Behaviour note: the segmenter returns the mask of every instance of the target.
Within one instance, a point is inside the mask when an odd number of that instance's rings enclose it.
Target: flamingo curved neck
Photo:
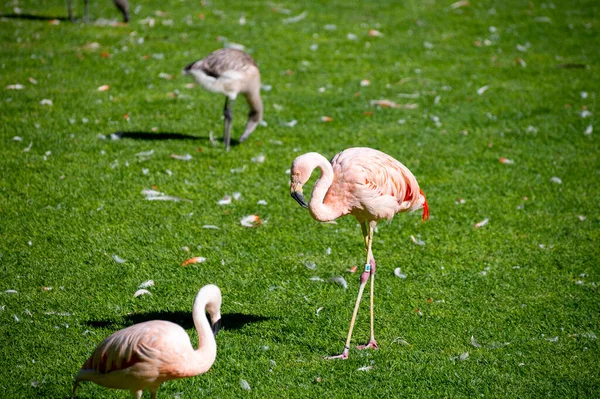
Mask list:
[[[209,322],[205,313],[206,301],[197,299],[194,303],[192,314],[195,327],[198,333],[198,347],[194,352],[195,357],[193,364],[189,364],[191,369],[190,373],[192,375],[197,375],[208,371],[216,359],[216,342]]]
[[[262,101],[260,95],[260,86],[250,91],[246,94],[246,99],[248,104],[250,108],[250,113],[249,118],[254,121],[259,122],[262,120],[263,110],[263,106]]]
[[[317,220],[323,222],[335,220],[342,215],[342,212],[324,203],[325,197],[333,182],[334,176],[333,168],[326,158],[318,154],[314,154],[317,155],[312,160],[311,166],[313,170],[317,168],[321,171],[321,177],[317,180],[313,189],[309,205],[309,211],[312,217]]]

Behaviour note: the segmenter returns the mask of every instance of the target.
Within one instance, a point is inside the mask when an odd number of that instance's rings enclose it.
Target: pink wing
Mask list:
[[[169,322],[151,321],[150,322],[140,323],[116,332],[105,339],[96,349],[92,355],[85,363],[81,369],[92,369],[99,373],[105,374],[113,371],[122,370],[141,362],[146,362],[155,360],[160,355],[164,337],[169,334],[165,329],[173,328],[171,324],[176,327],[180,327]]]
[[[348,209],[368,207],[369,202],[377,201],[381,204],[389,204],[388,209],[381,209],[377,212],[380,218],[392,218],[394,213],[405,210],[415,210],[423,206],[421,192],[417,180],[407,167],[392,157],[380,151],[368,148],[350,148],[336,155],[331,161],[334,172],[334,182],[327,194],[326,202],[331,193],[332,198],[346,195]],[[383,197],[394,197],[394,202],[385,201]]]

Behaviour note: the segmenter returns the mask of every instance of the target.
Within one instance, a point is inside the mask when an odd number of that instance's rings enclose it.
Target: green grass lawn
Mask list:
[[[200,287],[211,282],[222,288],[225,329],[217,336],[218,354],[212,369],[203,376],[163,384],[159,398],[309,398],[358,397],[473,398],[477,397],[564,398],[600,397],[600,132],[598,100],[600,93],[600,4],[595,1],[477,1],[454,9],[451,1],[330,1],[312,5],[301,3],[131,0],[132,20],[128,26],[110,26],[101,21],[121,19],[110,0],[90,2],[91,24],[71,23],[63,0],[19,0],[0,3],[0,360],[0,398],[68,398],[74,375],[104,336],[133,323],[158,318],[181,322],[196,343],[190,314],[193,297]],[[419,213],[398,215],[390,224],[380,223],[373,248],[377,263],[375,328],[380,351],[351,351],[348,361],[324,361],[323,357],[341,352],[359,282],[347,269],[364,261],[362,238],[356,221],[348,216],[331,225],[318,223],[290,197],[287,171],[296,155],[315,150],[329,158],[346,147],[369,146],[389,153],[413,170],[429,200],[432,219],[423,224]],[[185,86],[194,80],[179,74],[184,66],[231,42],[244,45],[261,66],[266,126],[259,126],[247,142],[226,153],[221,143],[211,144],[210,133],[221,139],[223,96]],[[79,398],[126,398],[129,394],[82,382]],[[366,343],[369,334],[367,294],[357,321],[352,343]],[[241,98],[234,110],[233,138],[240,137],[248,109]],[[152,188],[190,201],[146,201],[141,191]],[[257,228],[241,227],[240,218],[255,213],[266,222]],[[142,282],[153,279],[152,295],[132,296]],[[383,98],[410,107],[380,108],[369,103]],[[236,191],[242,196],[227,206],[216,202]],[[191,256],[204,256],[207,262],[180,267]],[[344,276],[349,289],[326,281],[333,276]],[[190,162],[173,159],[170,154],[192,154]],[[83,1],[74,1],[77,17],[83,14]],[[407,279],[393,275],[399,266]],[[426,245],[414,245],[411,235]],[[124,132],[118,141],[109,137]]]

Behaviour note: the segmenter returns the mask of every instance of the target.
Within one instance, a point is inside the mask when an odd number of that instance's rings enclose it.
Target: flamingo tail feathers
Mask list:
[[[424,221],[429,220],[430,216],[429,211],[429,207],[424,193],[421,188],[420,193],[424,198],[425,200],[423,206],[423,211],[422,220]]]

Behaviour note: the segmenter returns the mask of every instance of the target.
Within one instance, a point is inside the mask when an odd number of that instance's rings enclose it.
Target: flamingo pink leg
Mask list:
[[[360,281],[361,281],[357,298],[355,304],[346,342],[342,354],[334,356],[325,357],[325,359],[342,359],[344,360],[348,358],[348,355],[352,333],[359,307],[361,298],[362,297],[365,286],[370,274],[370,264],[365,264],[365,271],[361,275]]]
[[[372,253],[371,246],[373,232],[376,222],[364,222],[361,225],[365,241],[365,245],[367,250],[367,261],[364,272],[360,275],[360,283],[359,292],[355,304],[346,342],[342,354],[334,356],[327,357],[324,359],[347,359],[350,346],[350,342],[360,303],[367,281],[371,276],[370,314],[371,336],[369,344],[356,347],[359,349],[364,349],[369,348],[378,349],[378,347],[374,337],[374,298],[373,294],[374,286],[374,276],[376,264]]]
[[[371,280],[370,289],[370,338],[369,342],[365,345],[356,346],[360,350],[365,349],[379,349],[376,341],[374,335],[374,279],[376,268],[376,263],[374,257],[372,253],[371,246],[373,235],[374,229],[376,222],[370,222],[368,226],[368,236],[366,237],[367,247],[367,261],[371,264],[370,273]]]

